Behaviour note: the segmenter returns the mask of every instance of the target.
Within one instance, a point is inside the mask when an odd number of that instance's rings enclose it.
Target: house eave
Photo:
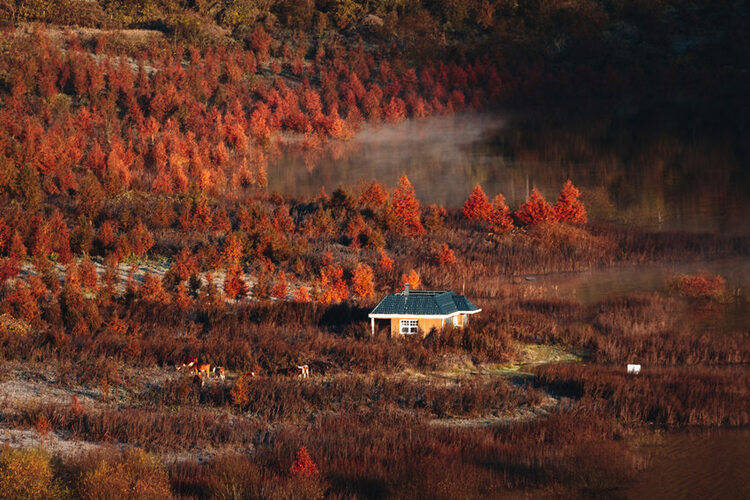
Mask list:
[[[469,311],[458,311],[445,315],[421,314],[373,314],[371,313],[367,316],[372,319],[390,319],[394,318],[413,319],[427,318],[434,319],[444,319],[451,318],[458,315],[465,314],[475,314],[481,312],[481,308]]]

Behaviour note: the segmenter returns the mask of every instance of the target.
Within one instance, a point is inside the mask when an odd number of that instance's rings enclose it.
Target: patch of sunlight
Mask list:
[[[518,347],[521,365],[532,365],[548,363],[569,362],[578,362],[582,360],[581,355],[570,351],[559,345],[539,344],[523,344]]]

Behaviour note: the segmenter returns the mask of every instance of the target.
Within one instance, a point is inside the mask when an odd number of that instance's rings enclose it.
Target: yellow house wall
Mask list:
[[[390,323],[390,331],[391,337],[399,335],[399,318],[391,318]]]
[[[419,327],[423,335],[427,334],[434,328],[440,330],[443,326],[443,320],[438,318],[424,318],[419,320]]]
[[[428,334],[433,328],[440,329],[443,327],[443,319],[439,318],[421,318],[417,320],[420,331],[424,335]],[[400,336],[400,320],[405,318],[391,318],[390,325],[390,330],[391,336]]]

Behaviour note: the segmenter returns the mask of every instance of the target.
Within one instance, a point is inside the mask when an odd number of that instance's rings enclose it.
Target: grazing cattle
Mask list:
[[[309,368],[307,364],[303,364],[305,365],[297,365],[297,369],[300,370],[299,378],[308,378],[309,376]]]
[[[225,380],[225,371],[223,367],[214,367],[212,371],[221,381]]]
[[[208,378],[210,378],[211,372],[209,363],[200,363],[198,364],[193,366],[193,370],[197,375],[201,376],[205,375]]]
[[[176,367],[177,371],[180,371],[184,369],[188,369],[193,367],[193,366],[197,364],[198,360],[197,357],[193,357],[187,359],[180,365]]]

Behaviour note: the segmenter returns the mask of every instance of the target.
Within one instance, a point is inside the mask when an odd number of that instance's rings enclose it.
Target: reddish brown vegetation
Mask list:
[[[695,275],[685,275],[676,277],[671,284],[672,288],[681,294],[687,297],[697,299],[714,299],[719,297],[726,291],[726,281],[720,276],[711,274],[705,271]]]
[[[604,411],[615,416],[625,422],[648,422],[670,427],[693,426],[746,426],[750,421],[750,394],[746,389],[750,383],[750,376],[741,368],[701,367],[648,367],[638,375],[627,374],[623,365],[615,367],[569,364],[547,366],[534,370],[538,377],[538,384],[557,393],[577,398],[580,406],[592,412]]]
[[[38,402],[0,410],[3,425],[36,429],[41,438],[53,429],[64,437],[123,444],[166,453],[219,449],[229,454],[201,465],[193,461],[172,463],[169,472],[140,452],[88,456],[66,465],[0,450],[0,497],[54,497],[60,480],[72,496],[194,497],[419,497],[428,492],[451,498],[503,496],[523,489],[562,494],[585,489],[609,491],[634,475],[640,465],[623,438],[641,425],[747,426],[747,341],[742,327],[721,327],[730,307],[743,308],[742,298],[725,296],[722,278],[702,275],[677,279],[675,296],[654,295],[605,300],[593,305],[515,298],[504,276],[649,260],[749,254],[747,237],[655,232],[590,225],[578,190],[568,181],[553,208],[536,190],[513,215],[500,193],[491,202],[477,185],[462,211],[431,205],[424,211],[406,175],[393,190],[378,183],[339,189],[312,199],[291,199],[266,192],[268,159],[281,154],[292,134],[312,167],[325,143],[339,144],[367,120],[391,122],[484,107],[523,89],[535,94],[544,85],[575,89],[575,78],[603,88],[628,87],[615,72],[593,76],[587,67],[537,61],[512,67],[455,47],[460,59],[409,58],[332,33],[328,22],[353,31],[364,12],[358,2],[338,2],[322,11],[308,2],[280,2],[261,24],[244,2],[224,2],[215,18],[236,40],[213,45],[191,15],[207,16],[201,2],[150,2],[163,18],[136,17],[127,22],[162,25],[174,37],[133,42],[105,33],[87,38],[68,33],[53,41],[39,30],[3,32],[0,54],[0,346],[3,362],[42,364],[62,388],[75,383],[96,388],[97,405]],[[425,339],[392,340],[370,334],[366,314],[376,296],[404,285],[463,290],[485,310],[465,328],[430,332]],[[434,40],[414,33],[462,32],[477,17],[483,38],[507,33],[521,41],[501,10],[486,2],[457,9],[430,6],[389,14],[384,26],[373,25],[373,39],[407,28],[396,39]],[[532,383],[491,376],[410,377],[403,371],[445,370],[518,360],[516,341],[557,343],[582,352],[593,365],[538,366]],[[103,25],[136,14],[126,6],[108,18],[98,2],[25,2],[11,18]],[[543,391],[566,397],[566,407],[529,422],[471,429],[430,425],[433,418],[502,416],[549,401]],[[190,357],[227,367],[231,378],[202,385],[189,377],[143,381],[143,373],[162,373]],[[610,24],[577,7],[547,8],[532,27],[584,18],[570,48]],[[136,276],[137,260],[156,258],[172,262],[165,275]],[[298,31],[317,30],[314,38],[274,39],[273,18]],[[620,367],[633,360],[645,364],[641,377],[626,376]],[[124,294],[118,289],[118,264],[131,265]],[[299,364],[310,366],[311,379],[296,378]],[[90,257],[103,264],[101,277]]]

